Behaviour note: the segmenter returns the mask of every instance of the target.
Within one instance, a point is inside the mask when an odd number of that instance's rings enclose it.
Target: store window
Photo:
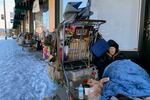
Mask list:
[[[49,30],[49,11],[48,4],[48,0],[45,0],[44,4],[43,5],[43,28],[45,32]]]

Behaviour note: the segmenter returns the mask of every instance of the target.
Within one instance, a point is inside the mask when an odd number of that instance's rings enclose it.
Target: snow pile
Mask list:
[[[22,50],[22,48],[17,45],[15,40],[11,39],[5,40],[4,38],[0,38],[0,100],[42,100],[43,97],[48,96],[52,96],[54,91],[56,90],[57,86],[49,79],[47,71],[47,67],[48,67],[46,63],[42,61],[36,59],[32,54]]]

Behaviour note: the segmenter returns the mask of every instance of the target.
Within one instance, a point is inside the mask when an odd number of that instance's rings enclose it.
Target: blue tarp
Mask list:
[[[100,100],[109,100],[109,97],[114,96],[116,96],[118,94],[122,94],[126,96],[132,97],[149,96],[150,96],[150,77],[148,73],[142,68],[141,67],[130,60],[119,60],[112,63],[104,70],[103,77],[109,77],[110,79],[104,86],[102,96]]]

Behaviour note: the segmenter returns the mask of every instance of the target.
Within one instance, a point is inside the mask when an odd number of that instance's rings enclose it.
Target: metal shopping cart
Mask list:
[[[86,73],[85,69],[87,69],[89,71],[91,70],[92,72],[92,68],[95,65],[91,64],[92,55],[90,52],[89,47],[90,43],[94,40],[94,38],[100,27],[100,25],[104,24],[107,21],[103,20],[87,20],[79,19],[77,20],[71,20],[63,21],[60,25],[57,31],[57,50],[59,62],[59,66],[62,70],[64,74],[64,86],[66,87],[66,91],[68,95],[68,100],[70,99],[70,97],[76,98],[76,96],[74,96],[74,92],[73,92],[76,86],[73,86],[72,81],[69,80],[77,80],[82,78],[79,78],[83,76],[87,77],[89,73]],[[76,74],[74,74],[71,76],[72,73],[75,73],[76,71]],[[76,77],[77,76],[79,77]]]

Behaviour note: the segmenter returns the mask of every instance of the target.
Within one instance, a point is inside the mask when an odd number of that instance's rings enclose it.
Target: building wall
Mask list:
[[[10,23],[11,19],[13,19],[13,13],[10,13],[14,11],[12,10],[15,8],[13,8],[15,4],[14,5],[14,0],[5,0],[6,8],[6,14],[7,24],[7,28],[10,29],[12,28],[12,23]],[[3,0],[0,0],[0,15],[1,17],[1,14],[4,14],[4,10],[2,9],[4,9],[3,6]],[[4,19],[3,21],[0,17],[0,22],[1,24],[0,23],[0,28],[4,28]],[[10,4],[10,2],[11,2],[11,3]]]
[[[95,14],[91,17],[94,18],[103,20],[107,20],[105,21],[107,22],[100,27],[100,31],[105,39],[108,40],[108,39],[112,39],[118,42],[120,46],[120,49],[124,51],[137,51],[138,49],[139,32],[140,28],[140,23],[141,5],[141,1],[143,0],[123,0],[125,1],[119,0],[97,0],[95,3],[95,0],[90,0],[92,1],[91,5],[91,9],[94,13]]]
[[[52,32],[55,30],[55,0],[49,0],[49,31]]]

